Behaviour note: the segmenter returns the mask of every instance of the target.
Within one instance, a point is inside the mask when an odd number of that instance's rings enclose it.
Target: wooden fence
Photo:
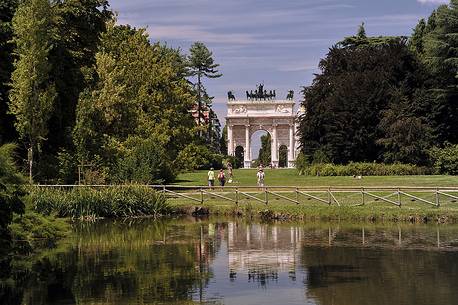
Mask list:
[[[402,186],[351,187],[303,187],[281,186],[258,187],[254,186],[227,186],[223,187],[168,185],[144,185],[165,194],[169,198],[181,199],[193,201],[202,204],[206,201],[209,202],[217,200],[227,201],[236,204],[249,200],[263,203],[267,205],[270,201],[278,199],[297,204],[301,204],[305,200],[318,202],[324,204],[341,206],[342,197],[359,197],[352,200],[354,206],[358,206],[367,204],[373,202],[382,202],[391,204],[399,207],[409,202],[418,202],[437,207],[440,207],[442,203],[456,203],[458,199],[458,187],[412,187]],[[90,187],[94,188],[109,187],[123,187],[119,185],[39,185],[36,187],[65,188],[71,188]]]

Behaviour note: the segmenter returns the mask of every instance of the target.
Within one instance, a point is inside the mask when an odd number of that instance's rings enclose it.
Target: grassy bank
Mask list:
[[[108,218],[155,216],[172,212],[166,202],[166,198],[161,194],[147,187],[131,185],[129,186],[117,186],[101,188],[79,187],[69,189],[55,188],[34,187],[31,191],[29,201],[34,211],[46,215],[54,214],[58,217],[81,218],[97,218],[101,217]]]
[[[222,201],[214,198],[210,201],[206,201],[202,204],[197,204],[185,199],[173,199],[169,200],[170,206],[176,211],[181,211],[182,213],[189,214],[196,212],[201,213],[207,213],[211,215],[234,215],[252,218],[259,218],[269,220],[273,219],[278,220],[312,220],[331,221],[340,220],[344,221],[381,222],[385,221],[396,222],[429,223],[427,222],[448,223],[458,223],[458,203],[454,203],[450,202],[438,208],[423,204],[410,202],[401,207],[378,202],[371,202],[363,206],[355,206],[350,204],[338,206],[334,204],[330,205],[306,201],[300,204],[295,204],[281,199],[277,200],[271,200],[267,205],[260,202],[249,200],[236,205],[227,201]]]
[[[432,187],[439,186],[458,186],[458,176],[434,175],[406,176],[365,176],[361,179],[355,179],[351,176],[315,177],[317,176],[299,176],[297,170],[293,169],[265,169],[265,181],[267,186],[355,186],[413,186],[428,186]],[[234,183],[227,185],[240,186],[252,186],[256,185],[256,169],[239,169],[234,171]],[[196,172],[186,173],[179,175],[175,184],[184,185],[206,185],[207,181],[207,171],[194,171]]]

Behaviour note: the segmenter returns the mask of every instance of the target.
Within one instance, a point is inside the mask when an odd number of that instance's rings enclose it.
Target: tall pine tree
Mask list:
[[[188,64],[190,76],[196,76],[197,78],[196,88],[198,101],[197,102],[197,115],[198,125],[200,126],[202,122],[203,99],[206,94],[205,90],[202,84],[202,78],[218,78],[222,76],[217,69],[220,66],[214,62],[213,56],[212,52],[208,50],[204,43],[200,42],[195,42],[190,49],[190,55],[188,58]]]

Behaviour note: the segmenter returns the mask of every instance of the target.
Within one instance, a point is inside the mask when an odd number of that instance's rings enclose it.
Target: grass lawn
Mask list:
[[[391,186],[395,187],[408,186],[421,186],[436,187],[453,186],[458,187],[458,176],[370,176],[364,177],[361,180],[346,176],[342,177],[326,177],[304,176],[298,176],[296,169],[265,169],[265,182],[266,186],[297,186],[301,187],[328,186],[351,186],[355,187],[370,186]],[[198,186],[207,184],[207,170],[188,173],[179,175],[175,184],[179,185]],[[256,169],[239,169],[234,171],[234,182],[226,185],[241,186],[256,186]],[[217,170],[214,175],[217,176]]]
[[[432,206],[405,196],[402,197],[402,207],[366,197],[366,204],[362,206],[355,206],[361,202],[361,194],[351,194],[339,193],[334,194],[342,206],[330,205],[325,203],[300,197],[300,205],[270,194],[268,205],[248,197],[240,196],[239,204],[207,194],[203,203],[198,202],[183,198],[169,198],[169,204],[176,209],[190,212],[197,206],[207,208],[210,214],[225,215],[231,215],[258,216],[270,219],[335,220],[360,221],[396,221],[419,222],[444,222],[451,223],[458,222],[458,203],[453,199],[442,197],[440,207]],[[266,169],[266,186],[331,187],[345,186],[358,187],[380,186],[393,187],[413,186],[420,187],[458,187],[458,176],[369,176],[359,180],[352,177],[321,177],[299,176],[295,169]],[[181,174],[175,184],[190,186],[205,186],[207,182],[207,171],[196,171],[196,172]],[[244,187],[243,186],[256,186],[256,169],[240,169],[234,171],[234,183],[228,185]],[[433,192],[423,194],[421,193],[416,195],[431,202],[435,200]],[[219,193],[233,199],[236,195],[229,193]],[[295,193],[288,194],[282,194],[294,200]],[[258,193],[256,198],[263,199],[263,193]],[[325,200],[326,194],[316,195]],[[386,196],[390,193],[379,193],[378,196]],[[198,199],[200,194],[195,194],[191,197]],[[215,188],[215,192],[221,192],[221,188]]]

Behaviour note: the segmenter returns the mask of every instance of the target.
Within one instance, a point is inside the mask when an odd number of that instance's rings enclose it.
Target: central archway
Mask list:
[[[251,143],[252,155],[251,155],[253,162],[251,167],[260,167],[258,166],[266,167],[270,166],[271,162],[271,157],[272,155],[271,150],[272,142],[271,135],[268,131],[264,130],[259,130],[254,132],[251,136]]]

